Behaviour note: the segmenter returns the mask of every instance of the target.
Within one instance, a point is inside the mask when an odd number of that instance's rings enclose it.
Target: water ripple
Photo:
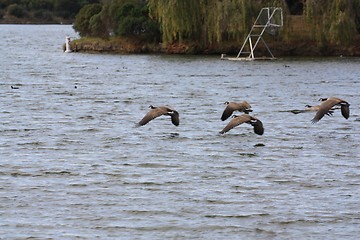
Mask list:
[[[8,41],[4,48],[0,85],[1,124],[0,129],[0,231],[3,239],[94,239],[224,239],[357,239],[360,233],[359,197],[360,156],[359,111],[360,101],[357,91],[360,87],[357,73],[360,61],[356,58],[312,59],[281,59],[269,62],[227,62],[213,56],[64,54],[61,49],[66,34],[74,35],[71,26],[1,25],[2,37]],[[220,120],[225,101],[238,101],[247,100],[252,106],[254,115],[264,123],[265,131],[263,136],[255,135],[250,125],[241,125],[224,134],[218,132],[228,123]],[[338,95],[351,103],[351,117],[346,121],[339,111],[315,124],[310,123],[315,113],[293,114],[288,110],[304,108],[306,104],[318,104],[318,98]],[[159,117],[143,127],[133,127],[147,113],[149,104],[174,106],[180,113],[180,126],[174,127],[168,117]],[[29,48],[33,42],[40,43]]]

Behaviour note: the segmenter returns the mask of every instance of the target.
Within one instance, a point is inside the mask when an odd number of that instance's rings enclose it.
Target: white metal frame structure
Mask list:
[[[265,7],[267,8],[262,8],[252,27],[243,44],[236,58],[226,58],[229,60],[245,60],[268,59],[270,60],[275,58],[268,46],[262,37],[265,32],[267,32],[273,35],[277,34],[278,28],[283,27],[283,19],[282,8],[274,7]],[[260,41],[264,44],[267,50],[271,57],[266,57],[256,58],[254,52]],[[248,49],[245,49],[247,45]],[[224,55],[221,56],[224,58]]]

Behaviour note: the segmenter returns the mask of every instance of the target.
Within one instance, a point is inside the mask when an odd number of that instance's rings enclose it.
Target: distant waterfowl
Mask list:
[[[165,115],[170,116],[171,118],[172,123],[176,126],[180,125],[179,124],[179,113],[175,110],[167,106],[165,106],[155,107],[151,105],[149,106],[150,110],[140,121],[137,125],[138,126],[142,126],[146,124],[152,120],[160,116]]]
[[[262,122],[258,119],[246,113],[245,114],[239,115],[234,115],[232,120],[228,123],[220,133],[223,134],[229,131],[235,127],[244,123],[246,123],[251,124],[254,128],[254,132],[259,135],[263,135],[264,131],[264,128]]]
[[[11,86],[11,89],[19,89],[19,87],[13,86]]]
[[[348,119],[350,114],[350,110],[349,108],[350,104],[346,101],[342,99],[335,97],[332,97],[328,98],[320,98],[319,100],[323,102],[319,105],[319,109],[317,112],[315,116],[311,121],[313,123],[315,123],[319,121],[325,114],[335,106],[340,106],[342,116],[346,119]]]
[[[251,107],[249,103],[245,101],[243,101],[239,103],[235,102],[230,102],[228,101],[224,103],[227,105],[223,112],[222,117],[221,115],[221,120],[224,121],[230,117],[233,113],[235,111],[237,111],[247,113],[252,112]]]

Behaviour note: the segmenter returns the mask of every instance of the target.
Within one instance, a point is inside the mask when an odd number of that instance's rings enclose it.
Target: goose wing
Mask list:
[[[247,101],[243,101],[241,104],[244,109],[240,111],[250,110],[251,106]]]
[[[322,102],[320,105],[316,106],[318,109],[316,114],[312,120],[311,121],[312,123],[316,123],[317,122],[326,114],[330,113],[331,116],[332,111],[331,109],[337,104],[339,104],[339,99],[333,98],[328,98],[327,100]]]
[[[342,116],[346,119],[348,119],[350,114],[350,110],[349,108],[350,104],[346,101],[342,99],[336,97],[335,97],[328,98],[328,101],[330,101],[335,104],[332,106],[339,105],[341,106],[341,112]]]
[[[179,113],[177,111],[173,110],[172,112],[169,112],[170,117],[171,115],[171,120],[174,125],[177,126],[179,125]]]
[[[152,120],[160,116],[168,113],[167,109],[163,107],[157,107],[153,109],[152,109],[139,121],[138,125],[141,126],[145,125],[146,124]]]
[[[251,117],[247,114],[242,114],[244,115],[236,116],[224,127],[224,129],[219,133],[223,134],[229,131],[235,127],[243,123],[249,122],[251,119]]]
[[[294,114],[297,114],[302,113],[307,111],[305,110],[300,110],[294,109],[296,110],[290,110],[288,111]]]
[[[348,104],[342,104],[341,106],[341,110],[342,116],[346,119],[348,119],[350,114],[350,110],[349,108],[350,104],[346,103]]]
[[[226,101],[227,105],[221,117],[222,122],[223,121],[227,119],[232,115],[234,111],[238,111],[248,113],[252,111],[249,103],[245,101],[244,101],[240,103],[232,102],[227,102]]]
[[[238,111],[241,111],[247,114],[253,111],[251,108],[251,105],[246,101],[242,101],[244,102],[240,103]]]
[[[254,128],[254,133],[258,134],[259,135],[263,135],[264,131],[263,123],[260,120],[256,119],[255,120],[250,122],[250,123]]]
[[[222,117],[221,115],[221,120],[224,121],[230,117],[233,113],[235,109],[234,108],[234,104],[233,102],[229,102],[223,112]]]

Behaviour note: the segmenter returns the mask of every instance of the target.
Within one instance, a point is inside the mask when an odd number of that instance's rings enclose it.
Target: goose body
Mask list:
[[[145,116],[141,119],[137,125],[137,126],[141,126],[145,125],[152,120],[158,117],[163,115],[172,117],[171,118],[171,120],[174,125],[177,126],[179,125],[179,113],[175,110],[167,106],[163,106],[155,107],[151,105],[149,107],[150,109]]]
[[[262,122],[258,119],[245,113],[246,114],[238,115],[240,116],[234,115],[232,120],[228,123],[220,133],[223,134],[229,131],[235,127],[244,123],[246,123],[251,124],[254,128],[254,132],[259,135],[262,135],[264,132],[264,128]]]
[[[228,101],[224,103],[227,105],[223,112],[222,117],[221,115],[221,120],[224,121],[230,117],[233,113],[235,111],[237,111],[247,113],[252,112],[251,107],[249,103],[245,101],[243,101],[239,103],[235,102],[230,102]]]
[[[346,101],[342,99],[335,97],[332,97],[328,98],[322,98],[319,100],[323,102],[319,105],[319,108],[316,114],[312,120],[311,121],[312,123],[316,123],[317,122],[335,106],[340,106],[342,115],[345,119],[348,119],[350,114],[350,110],[349,108],[350,104]]]

